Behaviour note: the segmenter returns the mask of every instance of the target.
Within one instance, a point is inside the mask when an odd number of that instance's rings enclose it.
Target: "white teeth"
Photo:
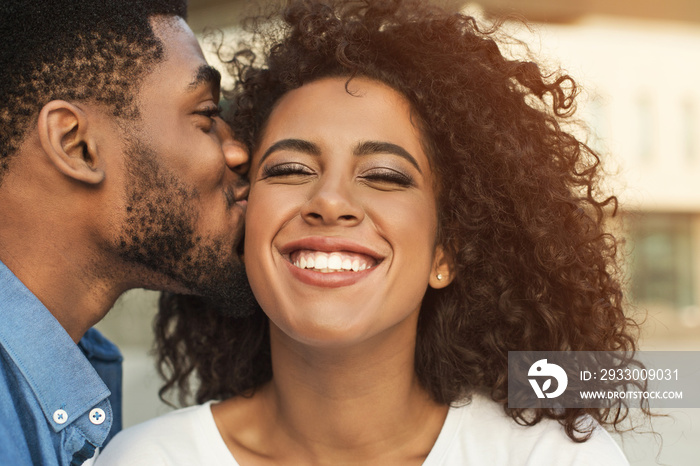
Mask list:
[[[340,255],[338,254],[332,254],[329,256],[328,263],[328,268],[334,270],[340,270],[342,267],[342,259]]]
[[[335,272],[350,271],[359,272],[371,268],[374,264],[371,259],[363,255],[346,252],[338,252],[328,253],[319,251],[305,250],[293,254],[293,264],[297,267],[303,269],[313,269],[317,272],[328,273]]]
[[[324,269],[328,268],[328,257],[324,255],[317,255],[317,256],[315,260],[314,268],[319,269]]]

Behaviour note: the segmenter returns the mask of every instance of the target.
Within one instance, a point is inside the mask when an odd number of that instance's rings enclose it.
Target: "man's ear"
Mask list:
[[[453,280],[455,276],[455,272],[454,261],[451,255],[445,251],[444,247],[440,245],[436,247],[431,272],[429,279],[429,286],[435,289],[440,289],[449,285]]]
[[[75,180],[94,185],[101,183],[105,176],[104,168],[101,159],[98,154],[94,139],[90,137],[89,119],[84,111],[72,104],[62,100],[55,100],[46,104],[40,111],[37,126],[41,145],[43,150],[56,169],[65,175]]]

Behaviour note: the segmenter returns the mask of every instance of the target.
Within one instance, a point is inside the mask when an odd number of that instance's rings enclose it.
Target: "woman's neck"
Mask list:
[[[447,408],[434,402],[418,382],[414,369],[415,329],[407,335],[404,329],[395,329],[361,344],[345,348],[312,347],[295,342],[273,325],[270,332],[274,379],[251,399],[248,407],[238,412],[248,412],[247,421],[259,424],[237,440],[238,445],[229,444],[240,464],[245,465],[244,455],[257,451],[259,457],[266,457],[278,463],[329,464],[421,464],[434,444],[446,416]],[[261,433],[259,446],[251,445],[255,438],[255,429]],[[236,426],[230,425],[226,430],[235,435]],[[238,427],[247,419],[237,418]]]

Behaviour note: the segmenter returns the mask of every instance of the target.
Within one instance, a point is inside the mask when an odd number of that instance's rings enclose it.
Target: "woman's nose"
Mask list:
[[[346,181],[336,178],[329,178],[320,182],[312,195],[302,208],[301,215],[307,223],[314,225],[333,225],[352,226],[360,223],[364,217],[364,210],[353,194],[352,181]]]

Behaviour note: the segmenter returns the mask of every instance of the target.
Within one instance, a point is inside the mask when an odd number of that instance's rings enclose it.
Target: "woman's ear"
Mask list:
[[[440,289],[446,287],[453,281],[455,274],[454,261],[451,255],[447,253],[443,247],[439,245],[436,247],[431,272],[429,279],[429,286],[435,289]]]
[[[84,183],[95,185],[101,183],[105,176],[102,161],[97,152],[96,145],[91,137],[88,118],[84,111],[72,104],[61,100],[55,100],[46,104],[40,111],[37,124],[39,137],[42,149],[52,164],[58,171],[71,178]]]

